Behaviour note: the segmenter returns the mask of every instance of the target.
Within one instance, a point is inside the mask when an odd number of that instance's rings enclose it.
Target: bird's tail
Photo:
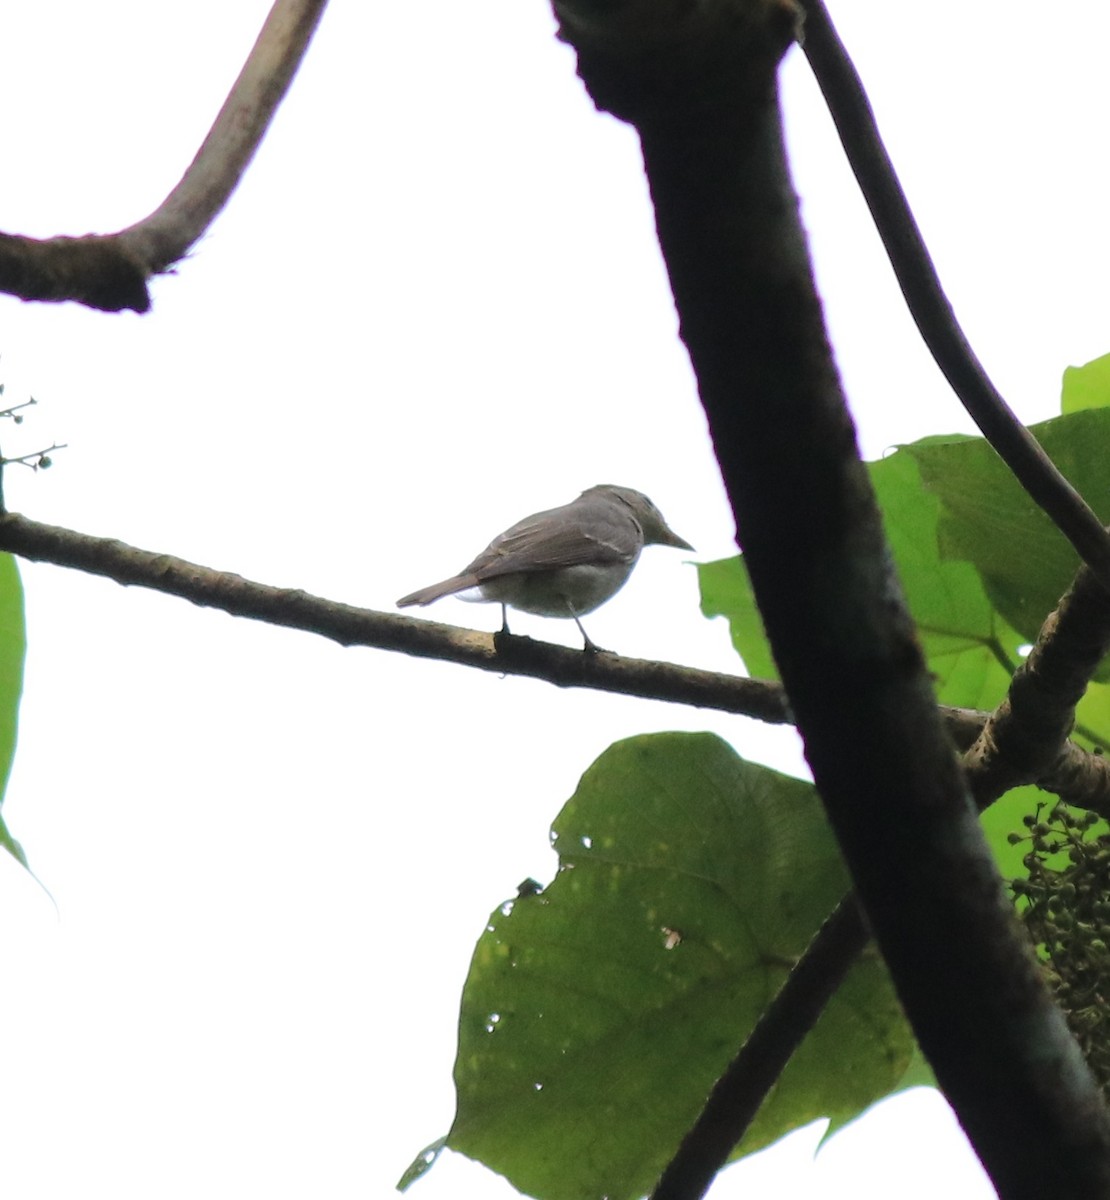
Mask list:
[[[396,602],[398,608],[427,605],[445,596],[453,594],[475,587],[479,581],[474,574],[458,575],[421,589],[403,597]]]

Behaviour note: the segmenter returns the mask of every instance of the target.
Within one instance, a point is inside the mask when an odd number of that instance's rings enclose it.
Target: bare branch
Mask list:
[[[1062,474],[998,392],[965,337],[945,293],[885,147],[861,81],[836,32],[822,0],[799,0],[806,13],[804,50],[817,79],[912,316],[935,361],[971,417],[1029,495],[1057,526],[1103,585],[1110,592],[1110,536],[1094,512]]]
[[[145,264],[149,274],[158,272],[180,259],[202,234],[227,201],[253,157],[302,60],[328,0],[276,0],[250,54],[207,137],[181,181],[153,214],[116,235],[125,248]]]
[[[978,783],[979,776],[1001,771],[1008,772],[1009,787],[1032,785],[1057,795],[1074,807],[1086,809],[1110,820],[1110,762],[1102,754],[1092,753],[1070,741],[1065,742],[1046,765],[1045,756],[1039,753],[1027,757],[1019,745],[1016,754],[1024,769],[1014,771],[1004,756],[1012,741],[1009,730],[999,739],[996,748],[1000,761],[996,763],[989,756],[969,753],[980,738],[988,721],[998,718],[1001,708],[992,713],[941,705],[940,712],[949,733],[959,749],[965,752],[965,767],[973,790],[980,802],[980,808],[985,808],[1001,795],[993,781]],[[1044,734],[1034,730],[1030,736],[1036,741],[1048,740]],[[1055,718],[1050,715],[1048,725],[1055,726]]]
[[[150,303],[146,282],[150,273],[145,264],[113,235],[62,236],[41,240],[16,235],[0,234],[0,290],[28,301],[58,302],[74,300],[101,311],[149,311]]]
[[[1014,786],[1043,778],[1051,771],[1066,772],[1068,768],[1058,762],[1074,723],[1076,706],[1110,647],[1110,597],[1088,568],[1081,568],[1054,612],[1046,620],[1031,652],[1014,674],[1006,698],[990,716],[977,740],[964,757],[977,804],[985,807]],[[1096,809],[1106,802],[1096,790],[1084,806]],[[1074,792],[1079,775],[1067,774],[1071,782],[1062,789],[1066,793]]]
[[[0,514],[0,550],[114,579],[121,584],[143,586],[239,616],[318,634],[346,646],[361,645],[453,662],[491,672],[540,678],[562,687],[583,687],[731,712],[774,723],[788,723],[791,719],[779,684],[658,662],[626,658],[603,651],[591,654],[522,637],[484,634],[438,623],[367,610],[316,597],[299,590],[269,586],[167,555],[142,550],[113,539],[99,538],[29,520],[17,513]]]
[[[153,214],[116,234],[39,240],[0,233],[0,290],[30,301],[74,300],[99,310],[146,312],[151,305],[146,281],[180,259],[205,231],[231,195],[254,154],[305,53],[327,0],[276,0],[257,41],[207,137],[181,181]]]
[[[1110,820],[1110,768],[1105,757],[1088,752],[1068,741],[1048,773],[1038,781],[1038,787],[1056,794],[1069,805],[1094,812],[1105,819]]]

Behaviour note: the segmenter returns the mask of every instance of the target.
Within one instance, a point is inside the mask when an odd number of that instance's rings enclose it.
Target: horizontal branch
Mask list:
[[[360,645],[447,661],[492,672],[538,678],[562,687],[581,687],[735,713],[771,723],[789,723],[791,718],[779,684],[666,663],[628,658],[602,651],[594,654],[511,635],[491,635],[434,622],[363,609],[314,596],[300,590],[265,585],[164,554],[143,550],[113,539],[98,538],[8,513],[0,515],[0,549],[27,558],[104,576],[119,583],[149,588],[238,616],[317,634],[346,646]]]
[[[537,678],[561,687],[579,687],[721,711],[775,724],[790,724],[793,720],[780,683],[603,652],[592,654],[513,635],[493,635],[436,622],[365,609],[318,597],[297,589],[275,587],[168,555],[38,522],[15,513],[0,513],[0,551],[154,590],[241,617],[315,634],[347,646],[363,646],[448,662],[496,673]],[[1110,816],[1110,764],[1069,741],[1039,777],[1018,779],[1064,796],[1070,803]],[[955,744],[965,752],[980,738],[988,713],[942,705],[939,711]]]
[[[326,0],[276,0],[252,50],[202,146],[182,178],[159,208],[141,221],[115,234],[37,239],[0,233],[0,290],[27,300],[55,302],[73,300],[102,311],[147,311],[151,305],[146,281],[183,257],[224,206],[257,149],[299,65],[326,5]]]

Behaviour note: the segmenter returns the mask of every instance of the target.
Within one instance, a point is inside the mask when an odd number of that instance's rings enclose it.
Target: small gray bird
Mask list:
[[[508,632],[506,606],[542,616],[574,619],[589,651],[597,650],[578,619],[611,598],[625,584],[645,545],[657,544],[692,550],[691,545],[670,530],[656,506],[641,492],[613,485],[592,486],[569,504],[529,516],[502,533],[459,574],[400,598],[398,607],[428,604],[443,597],[476,589],[477,594],[460,598],[502,603],[503,631]]]

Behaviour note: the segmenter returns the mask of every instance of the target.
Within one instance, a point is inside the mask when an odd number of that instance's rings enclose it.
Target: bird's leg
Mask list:
[[[507,643],[513,636],[508,626],[507,617],[507,607],[505,603],[502,603],[502,628],[494,634],[494,643],[495,649],[507,648]]]
[[[571,608],[570,613],[584,640],[584,653],[590,654],[594,654],[602,652],[601,648],[590,638],[576,613]]]

